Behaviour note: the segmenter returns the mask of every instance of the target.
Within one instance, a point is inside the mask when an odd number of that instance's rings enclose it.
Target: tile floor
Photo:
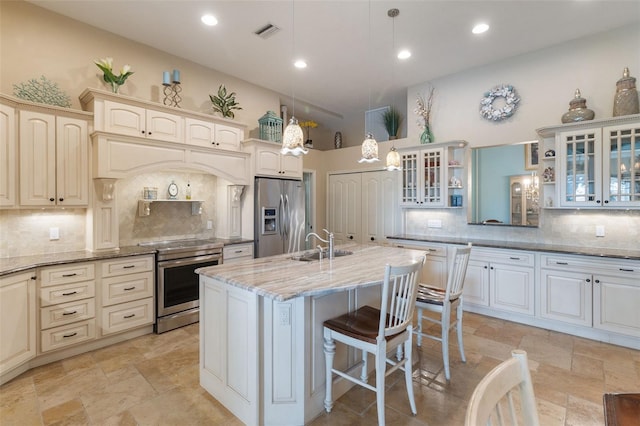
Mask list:
[[[198,324],[159,335],[146,335],[127,342],[91,352],[34,369],[0,387],[0,422],[2,426],[19,425],[242,425],[239,421],[198,385]],[[387,380],[386,417],[388,425],[462,425],[468,399],[481,378],[497,364],[508,357],[512,348],[521,348],[528,352],[542,425],[603,425],[602,393],[640,391],[640,351],[633,350],[465,312],[464,323],[467,363],[461,363],[455,341],[451,345],[452,379],[448,385],[444,380],[439,342],[426,341],[418,351],[414,383],[419,415],[411,417],[402,375],[395,373]],[[376,425],[375,393],[356,386],[336,402],[332,413],[319,415],[310,425]]]

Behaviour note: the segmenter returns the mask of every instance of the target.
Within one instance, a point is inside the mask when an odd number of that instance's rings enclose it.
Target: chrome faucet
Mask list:
[[[313,232],[309,233],[305,238],[305,241],[309,241],[308,240],[310,236],[314,236],[319,240],[325,243],[328,243],[328,249],[329,259],[334,259],[334,234],[326,229],[322,229],[328,234],[328,240],[326,240],[322,238],[317,234]]]

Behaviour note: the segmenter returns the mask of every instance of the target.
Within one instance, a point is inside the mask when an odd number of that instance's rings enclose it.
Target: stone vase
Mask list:
[[[640,108],[638,94],[636,87],[636,78],[629,76],[629,69],[625,67],[623,73],[623,77],[616,82],[616,93],[614,98],[613,113],[613,117],[640,113]]]

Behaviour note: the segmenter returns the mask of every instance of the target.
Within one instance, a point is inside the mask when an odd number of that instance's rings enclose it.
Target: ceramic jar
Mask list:
[[[616,82],[616,93],[614,98],[613,113],[613,117],[635,114],[640,112],[638,93],[636,87],[636,78],[629,76],[629,69],[625,66],[623,73],[623,77]]]
[[[562,123],[567,123],[591,120],[595,117],[594,111],[586,107],[586,99],[582,98],[579,88],[575,92],[575,97],[570,102],[570,107],[568,112],[563,115],[561,119]]]

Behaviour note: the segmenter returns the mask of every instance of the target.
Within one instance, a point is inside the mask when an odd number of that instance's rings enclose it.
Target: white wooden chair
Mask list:
[[[462,331],[463,303],[462,296],[467,267],[471,250],[471,242],[465,247],[458,247],[449,268],[446,288],[444,289],[421,283],[418,287],[418,291],[416,307],[417,311],[417,327],[414,332],[417,336],[417,346],[421,346],[423,337],[434,339],[442,342],[442,351],[446,381],[450,381],[449,348],[449,334],[451,329],[456,327],[459,348],[462,361],[466,362],[464,351]],[[430,334],[423,330],[423,321],[429,321],[440,325],[441,331],[439,335]],[[440,314],[438,318],[423,316],[423,311],[432,311]],[[455,320],[451,322],[451,313],[455,310],[456,314]]]
[[[416,298],[418,275],[424,263],[424,258],[408,266],[394,266],[386,265],[382,288],[380,309],[369,306],[364,306],[353,312],[328,320],[324,322],[324,349],[326,365],[326,394],[324,404],[326,411],[330,412],[333,406],[332,393],[333,373],[364,387],[377,393],[378,425],[385,425],[385,376],[400,368],[404,370],[406,386],[412,413],[417,413],[413,392],[412,379],[412,322]],[[363,351],[361,377],[357,378],[332,367],[336,348],[335,340]],[[376,383],[375,387],[367,383],[367,353],[373,354],[375,358]],[[387,358],[387,353],[404,344],[404,356],[399,360]],[[386,364],[392,365],[388,370]]]
[[[501,363],[485,376],[476,387],[467,408],[465,426],[494,425],[513,425],[536,426],[540,425],[537,411],[535,397],[528,365],[526,352],[521,350],[513,350],[511,358]]]

